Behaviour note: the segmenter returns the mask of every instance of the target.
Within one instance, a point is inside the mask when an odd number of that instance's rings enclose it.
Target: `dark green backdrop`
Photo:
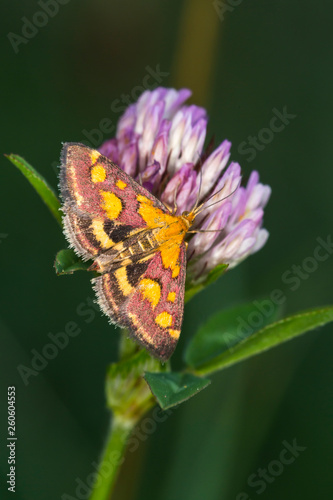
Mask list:
[[[272,185],[272,197],[265,213],[265,225],[271,233],[266,246],[187,305],[181,339],[173,364],[181,363],[181,352],[199,323],[220,308],[266,296],[277,287],[286,294],[285,314],[332,302],[333,254],[291,290],[281,276],[313,254],[318,236],[325,240],[332,234],[332,28],[333,4],[329,0],[311,1],[181,1],[64,1],[56,14],[32,37],[14,48],[7,33],[22,34],[23,16],[30,20],[41,8],[37,1],[6,1],[1,22],[2,111],[1,152],[21,154],[57,187],[56,168],[62,141],[84,141],[86,132],[98,128],[101,120],[108,117],[115,125],[120,115],[118,101],[123,94],[138,95],[148,67],[162,71],[161,85],[193,87],[193,102],[207,106],[210,116],[209,135],[233,141],[232,159],[241,163],[245,176],[257,168],[263,182]],[[103,385],[107,364],[114,360],[119,335],[98,312],[80,316],[76,308],[93,295],[87,274],[57,277],[52,267],[55,252],[67,245],[54,220],[22,175],[3,157],[0,182],[1,340],[1,421],[1,478],[7,474],[6,422],[7,386],[17,386],[17,498],[26,500],[59,499],[64,492],[74,497],[77,477],[85,482],[101,449],[108,422]],[[290,500],[332,497],[333,392],[332,325],[215,376],[210,387],[175,411],[135,451],[126,457],[115,498],[132,500],[215,499],[250,499]],[[48,340],[48,334],[62,331],[71,320],[82,330],[37,376],[31,376],[25,386],[18,372],[17,365],[31,366],[32,348],[40,352]],[[250,476],[279,458],[283,441],[294,442],[306,448],[260,495],[247,482]],[[244,143],[250,135],[266,137],[262,129],[268,127],[275,108],[280,111],[285,107],[295,117],[262,148],[251,162]],[[3,480],[4,498],[10,498]],[[96,145],[109,136],[103,132]]]

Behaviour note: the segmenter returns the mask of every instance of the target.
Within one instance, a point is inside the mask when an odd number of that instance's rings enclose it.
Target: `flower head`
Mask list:
[[[99,152],[108,157],[169,207],[177,206],[177,214],[187,211],[191,211],[196,204],[202,205],[192,228],[198,232],[192,236],[189,242],[187,256],[193,281],[203,280],[211,270],[220,264],[228,264],[229,268],[233,267],[249,255],[259,250],[266,242],[268,235],[267,230],[262,228],[263,218],[263,210],[270,196],[270,187],[260,184],[258,172],[252,172],[245,188],[241,186],[241,170],[238,163],[229,163],[231,143],[225,139],[210,155],[203,151],[207,128],[207,113],[202,107],[184,104],[192,93],[187,89],[180,90],[161,88],[144,92],[135,104],[130,105],[119,120],[116,137],[105,142]]]

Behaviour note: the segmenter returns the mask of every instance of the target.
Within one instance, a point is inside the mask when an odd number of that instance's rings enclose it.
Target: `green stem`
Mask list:
[[[137,346],[127,338],[125,332],[120,349],[120,361],[111,364],[108,370],[106,380],[106,396],[107,404],[112,412],[112,422],[98,471],[96,481],[91,493],[90,500],[105,500],[110,499],[117,477],[119,469],[123,463],[125,450],[128,437],[135,426],[149,409],[154,406],[155,400],[143,376],[146,371],[161,371],[161,363],[152,357],[144,350],[137,350]]]
[[[90,500],[106,500],[110,498],[116,481],[120,466],[124,461],[124,456],[127,440],[136,422],[132,421],[124,420],[116,416],[113,416],[111,425],[105,448],[100,462],[97,479],[91,493]]]

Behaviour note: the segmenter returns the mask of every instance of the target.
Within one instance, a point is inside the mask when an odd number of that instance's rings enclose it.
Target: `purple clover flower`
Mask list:
[[[184,104],[191,94],[189,89],[174,90],[160,87],[152,91],[145,91],[135,104],[130,105],[119,120],[116,137],[105,142],[100,148],[100,152],[108,157],[169,207],[173,207],[176,200],[178,214],[192,210],[198,198],[200,203],[208,202],[195,220],[192,230],[209,231],[194,233],[189,242],[187,256],[193,282],[203,281],[209,272],[220,264],[228,264],[230,269],[250,255],[258,251],[266,243],[268,236],[267,230],[262,228],[264,209],[271,192],[270,187],[260,184],[258,172],[252,171],[246,187],[241,186],[241,169],[238,163],[229,163],[231,143],[225,140],[210,154],[203,152],[208,120],[205,109],[197,106]]]

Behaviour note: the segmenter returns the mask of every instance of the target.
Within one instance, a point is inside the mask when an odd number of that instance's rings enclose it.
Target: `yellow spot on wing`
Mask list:
[[[99,165],[96,165],[92,167],[91,172],[91,178],[93,183],[104,182],[104,181],[106,177],[106,172],[103,166]]]
[[[91,226],[93,231],[94,236],[104,249],[107,249],[112,247],[115,243],[112,241],[104,230],[104,227],[103,220],[99,219],[93,219],[92,222]]]
[[[121,201],[114,193],[100,190],[100,192],[103,197],[104,201],[101,206],[105,210],[108,217],[108,218],[112,219],[116,219],[120,214],[122,210],[122,205]]]
[[[119,287],[125,297],[131,294],[134,290],[134,288],[129,284],[126,271],[126,267],[119,267],[114,273],[115,276],[118,282]]]
[[[172,271],[172,278],[174,278],[178,277],[180,270],[180,269],[179,265],[175,265]],[[179,256],[179,251],[178,254]]]
[[[95,151],[92,151],[90,155],[92,163],[94,164],[101,155],[97,150],[93,150]]]
[[[160,326],[165,328],[171,326],[172,322],[172,316],[167,312],[165,311],[161,313],[155,318],[155,322]]]
[[[174,292],[169,292],[168,297],[167,295],[167,300],[171,302],[174,302],[176,297],[176,293]]]
[[[118,188],[122,189],[126,189],[124,188],[128,185],[126,183],[121,180],[118,180],[116,184]]]
[[[161,294],[161,289],[159,283],[153,280],[149,279],[143,279],[142,281],[141,279],[139,286],[142,294],[144,298],[147,298],[152,305],[153,310],[156,307],[159,302]]]
[[[168,330],[171,337],[177,339],[178,339],[180,335],[180,331],[178,330],[168,329],[170,330]]]
[[[147,198],[147,197],[142,195],[138,195],[137,198],[137,200],[141,203],[146,203],[150,205],[152,205],[152,201]]]

